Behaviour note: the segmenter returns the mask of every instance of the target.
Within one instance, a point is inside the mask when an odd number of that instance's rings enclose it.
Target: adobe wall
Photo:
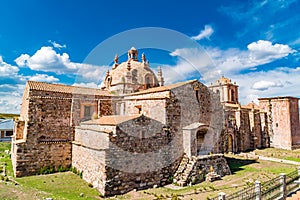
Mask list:
[[[290,99],[290,110],[289,108],[291,115],[291,124],[292,142],[292,148],[299,148],[300,146],[300,131],[299,114],[299,108],[298,99],[296,98],[292,98],[294,99]]]
[[[259,99],[260,108],[267,112],[268,119],[269,125],[268,129],[270,133],[271,146],[276,148],[291,149],[293,145],[293,139],[298,140],[297,138],[299,134],[299,120],[298,99],[291,97],[278,97],[274,98]]]

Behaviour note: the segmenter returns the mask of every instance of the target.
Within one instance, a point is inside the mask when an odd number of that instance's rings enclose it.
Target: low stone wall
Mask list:
[[[192,184],[198,183],[204,181],[207,174],[211,172],[212,168],[214,172],[222,177],[226,175],[230,175],[231,174],[230,169],[225,158],[224,158],[223,154],[216,154],[214,155],[210,155],[194,157],[195,161],[192,171],[190,172],[189,179]]]
[[[105,189],[105,196],[109,196],[126,193],[134,189],[140,190],[143,189],[152,188],[154,185],[161,186],[171,183],[170,177],[174,174],[180,162],[181,158],[179,158],[169,165],[155,171],[146,172],[142,173],[130,173],[118,170],[110,167],[106,167],[106,173],[107,183]]]
[[[74,167],[81,172],[82,172],[82,178],[86,181],[92,184],[100,193],[105,194],[106,171],[105,162],[105,151],[103,150],[99,150],[82,146],[81,145],[74,142],[72,146],[72,166]]]
[[[57,170],[59,166],[66,168],[71,166],[71,142],[47,142],[35,144],[32,144],[24,142],[16,141],[12,141],[12,160],[14,169],[15,177],[19,177],[38,174],[42,168],[53,168]]]

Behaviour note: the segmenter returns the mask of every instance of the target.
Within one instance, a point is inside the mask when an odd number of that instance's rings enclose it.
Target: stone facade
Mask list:
[[[300,148],[300,134],[299,119],[299,115],[298,98],[290,97],[275,97],[273,98],[259,98],[259,105],[262,110],[267,113],[269,126],[270,139],[272,148],[273,147],[287,149]]]
[[[72,145],[71,143],[74,138],[74,120],[72,120],[72,112],[80,113],[80,107],[75,112],[76,106],[74,102],[78,101],[79,97],[73,98],[72,92],[76,93],[77,92],[70,89],[76,90],[80,88],[61,85],[53,85],[45,83],[32,82],[28,82],[23,97],[23,103],[21,107],[21,114],[19,119],[15,123],[15,133],[12,142],[12,159],[14,171],[16,177],[38,174],[42,168],[50,168],[58,169],[58,167],[70,167],[72,163],[71,159]],[[81,97],[85,100],[87,89],[84,88]],[[96,91],[90,88],[90,94]]]
[[[76,128],[72,154],[72,166],[83,172],[83,179],[91,183],[103,194],[108,196],[112,195],[125,193],[134,189],[142,189],[152,187],[155,185],[163,185],[170,183],[169,178],[176,170],[182,155],[175,148],[167,148],[172,138],[163,130],[163,124],[142,115],[129,120],[125,118],[119,123],[115,123],[105,124],[100,120],[84,122],[80,126]]]
[[[229,173],[228,167],[224,158],[220,155],[206,156],[211,153],[238,152],[267,147],[270,143],[277,147],[283,148],[296,147],[299,143],[299,126],[298,99],[292,98],[260,99],[260,107],[252,103],[245,106],[240,105],[238,99],[238,87],[236,83],[232,83],[230,79],[223,77],[208,87],[196,80],[187,81],[164,86],[164,81],[160,67],[156,78],[144,55],[139,63],[137,50],[133,48],[128,51],[128,60],[120,64],[117,56],[111,71],[107,73],[104,83],[105,87],[101,89],[95,89],[29,81],[26,86],[24,93],[20,117],[15,123],[15,130],[12,142],[12,159],[14,171],[16,177],[38,174],[44,168],[51,167],[55,169],[73,166],[82,172],[84,180],[90,183],[103,194],[108,196],[125,193],[131,190],[148,188],[156,185],[161,186],[169,183],[174,175],[181,179],[182,185],[203,180],[204,176],[210,173],[218,177]],[[207,170],[213,168],[213,172]]]

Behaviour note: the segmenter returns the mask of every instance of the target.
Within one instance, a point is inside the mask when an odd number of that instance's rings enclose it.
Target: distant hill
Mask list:
[[[19,114],[12,114],[0,113],[0,119],[3,118],[1,119],[5,118],[3,119],[9,119],[17,117],[19,117]]]

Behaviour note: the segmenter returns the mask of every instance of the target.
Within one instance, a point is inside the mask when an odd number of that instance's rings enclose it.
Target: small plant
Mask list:
[[[99,118],[97,113],[94,112],[91,118],[93,120],[95,120]]]
[[[55,172],[55,171],[54,167],[50,166],[45,166],[41,168],[38,174],[50,174]]]
[[[90,183],[88,183],[88,186],[91,188],[93,188],[93,185]]]
[[[196,188],[194,188],[194,194],[198,194],[198,192]]]
[[[173,184],[174,176],[169,176],[168,180],[171,184],[172,182]]]

